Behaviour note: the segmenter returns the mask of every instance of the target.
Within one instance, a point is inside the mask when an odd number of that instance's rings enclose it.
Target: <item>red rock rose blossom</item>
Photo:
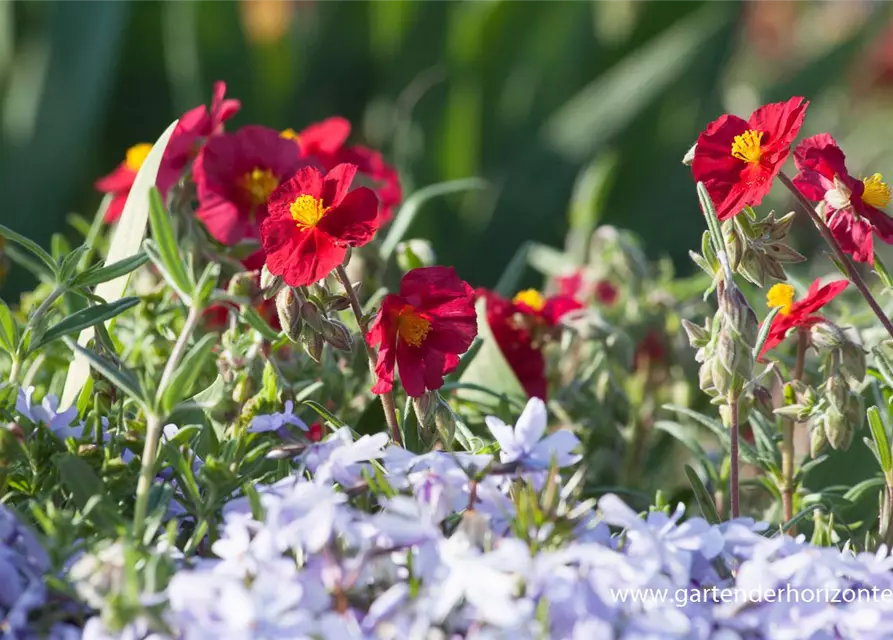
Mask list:
[[[802,194],[812,201],[825,203],[825,220],[831,232],[843,250],[857,261],[874,263],[873,234],[877,234],[886,243],[893,243],[893,220],[881,210],[891,200],[891,190],[878,173],[861,180],[849,174],[845,164],[845,156],[831,135],[824,133],[803,140],[794,152],[795,160],[799,173],[793,181]]]
[[[720,221],[736,216],[745,206],[757,206],[771,189],[773,181],[780,171],[789,154],[790,146],[800,130],[808,103],[802,97],[795,97],[785,102],[767,104],[755,110],[748,120],[727,113],[713,122],[698,136],[692,167],[694,179],[704,184],[715,206]]]
[[[837,296],[848,286],[849,282],[845,280],[834,281],[824,286],[820,286],[820,280],[816,279],[811,285],[805,297],[799,301],[794,302],[794,289],[791,285],[780,283],[773,286],[767,293],[767,303],[770,308],[780,307],[780,311],[775,315],[770,326],[768,337],[761,351],[760,357],[761,361],[766,353],[780,344],[784,339],[789,331],[794,328],[808,328],[824,319],[817,312]]]
[[[583,271],[579,270],[569,274],[556,277],[555,281],[560,295],[566,296],[585,303],[593,296],[598,303],[608,307],[615,304],[619,297],[619,290],[610,280],[604,279],[599,280],[591,286],[587,284]]]
[[[259,238],[261,224],[267,216],[268,199],[281,184],[291,178],[302,164],[293,143],[281,138],[278,131],[261,126],[252,125],[243,127],[234,133],[225,133],[212,137],[204,146],[195,161],[193,169],[199,205],[195,215],[204,222],[210,234],[218,241],[226,245],[233,245],[247,239]]]
[[[162,195],[166,196],[168,191],[179,179],[206,139],[223,131],[223,123],[240,109],[240,101],[224,99],[226,84],[218,81],[214,87],[211,108],[201,105],[187,112],[180,117],[163,156],[155,183]],[[112,223],[119,219],[135,178],[152,147],[149,143],[141,143],[132,147],[126,152],[125,159],[116,169],[96,182],[95,187],[101,192],[114,194],[105,215],[105,222]]]
[[[390,220],[396,207],[402,200],[402,191],[397,170],[385,162],[381,153],[362,146],[347,146],[346,142],[351,130],[350,122],[340,117],[331,117],[321,122],[312,124],[299,132],[289,129],[282,132],[282,137],[294,140],[299,147],[302,159],[322,171],[327,171],[338,164],[349,163],[358,166],[358,178],[375,191],[379,201],[379,224],[382,225]]]
[[[357,169],[355,165],[340,164],[324,175],[312,167],[304,167],[274,191],[269,200],[269,215],[261,225],[261,239],[268,269],[272,274],[281,276],[286,284],[294,287],[308,285],[324,278],[336,267],[344,261],[348,247],[362,246],[372,239],[378,227],[376,222],[378,203],[374,193],[365,186],[349,191]]]
[[[366,337],[369,344],[380,347],[375,370],[378,379],[372,390],[378,394],[389,393],[393,388],[395,367],[399,369],[400,379],[407,394],[412,397],[422,396],[426,390],[438,390],[443,384],[444,376],[455,369],[459,361],[459,355],[467,351],[477,334],[477,322],[474,290],[458,276],[452,267],[434,266],[414,269],[405,274],[400,285],[399,293],[385,296],[381,308]]]

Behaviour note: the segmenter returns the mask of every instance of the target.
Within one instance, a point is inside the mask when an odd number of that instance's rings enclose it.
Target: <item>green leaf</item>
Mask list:
[[[875,251],[874,258],[874,270],[879,277],[884,286],[889,289],[893,289],[893,277],[885,265],[881,260],[880,256]]]
[[[716,525],[721,524],[721,519],[716,510],[713,499],[696,472],[690,465],[685,465],[684,469],[702,513],[705,519],[710,523]]]
[[[249,305],[241,306],[239,318],[261,334],[265,340],[272,342],[278,339],[279,335],[270,325],[258,312],[255,308]]]
[[[843,494],[843,498],[852,503],[858,502],[865,493],[873,489],[882,489],[885,485],[885,481],[883,477],[876,477],[867,479],[850,488]]]
[[[599,155],[582,171],[577,180],[572,197],[569,212],[569,231],[567,241],[567,251],[579,265],[584,264],[588,255],[591,236],[603,214],[618,163],[618,155],[613,153]]]
[[[59,272],[56,262],[48,252],[33,241],[21,235],[0,223],[0,234],[8,240],[18,245],[25,250],[40,263],[49,275],[57,277]]]
[[[59,273],[59,278],[60,282],[65,283],[69,282],[74,277],[82,257],[90,250],[86,245],[81,245],[65,255],[61,262]]]
[[[218,335],[214,333],[209,333],[204,335],[194,344],[181,361],[163,394],[161,401],[161,407],[165,413],[169,413],[177,403],[189,396],[198,380],[206,368],[218,340]]]
[[[566,273],[576,267],[573,259],[566,254],[552,247],[534,242],[530,242],[527,257],[527,261],[530,267],[543,274],[552,277]]]
[[[138,254],[146,232],[149,210],[148,191],[154,185],[165,149],[178,121],[174,121],[157,140],[137,174],[111,240],[105,264],[111,265]],[[89,363],[77,353],[69,368],[59,406],[69,406],[73,404],[89,376]],[[126,273],[99,284],[94,293],[107,302],[112,303],[123,297],[129,282],[130,274]],[[81,333],[78,342],[82,346],[87,344],[93,335],[93,331],[88,328]]]
[[[91,503],[99,503],[91,509],[97,516],[97,520],[108,522],[113,519],[111,510],[102,508],[101,502],[106,494],[105,486],[93,469],[87,462],[76,456],[66,453],[54,456],[53,461],[59,472],[62,482],[71,493],[74,502],[80,510],[86,511]]]
[[[478,326],[478,336],[481,341],[481,346],[476,355],[469,363],[459,381],[464,385],[477,385],[525,405],[528,397],[512,369],[505,359],[489,327],[486,311],[486,299],[482,297],[477,302],[476,307]],[[481,399],[481,394],[470,387],[464,387],[461,395],[470,399]]]
[[[63,337],[63,341],[77,354],[84,358],[90,366],[133,399],[145,410],[148,406],[137,377],[132,372],[125,368],[119,368],[94,352],[74,342],[71,338]]]
[[[213,263],[208,264],[202,273],[195,287],[194,299],[194,303],[197,308],[206,308],[217,285],[221,270],[220,263]]]
[[[127,297],[110,304],[99,304],[85,308],[65,318],[47,330],[31,347],[32,352],[54,340],[106,321],[137,305],[141,300],[136,297]]]
[[[377,397],[369,402],[356,422],[355,430],[358,435],[370,435],[387,430],[387,425],[382,405]]]
[[[795,515],[788,521],[782,525],[781,529],[784,533],[789,530],[800,522],[808,517],[811,517],[816,510],[824,512],[825,510],[823,503],[816,503],[802,510]]]
[[[758,358],[760,355],[768,337],[772,322],[781,309],[781,307],[773,307],[769,312],[760,327],[760,329],[752,354],[754,358]]]
[[[18,333],[16,324],[13,316],[9,308],[4,301],[0,298],[0,348],[10,354],[14,354],[18,340]]]
[[[530,249],[531,242],[525,242],[517,250],[507,265],[496,284],[494,291],[504,297],[511,297],[516,292],[523,277],[524,273],[528,266],[528,256]]]
[[[187,266],[181,254],[171,222],[170,215],[157,188],[153,187],[149,191],[149,215],[152,237],[155,242],[167,276],[172,279],[171,284],[179,291],[188,296],[187,303],[194,294],[195,285],[191,280]]]
[[[339,428],[347,425],[319,403],[313,400],[304,400],[301,404],[310,408],[323,418]]]
[[[95,266],[77,275],[72,282],[72,287],[92,287],[119,277],[127,275],[150,260],[145,252],[140,252],[135,255],[105,266]]]
[[[445,182],[431,185],[417,191],[407,198],[396,215],[379,250],[380,259],[385,262],[389,260],[409,229],[419,210],[424,203],[434,197],[470,190],[482,190],[488,187],[487,181],[474,177]]]
[[[881,469],[885,474],[889,474],[893,469],[893,455],[883,422],[877,406],[872,406],[867,411],[867,415],[872,437],[874,442]]]

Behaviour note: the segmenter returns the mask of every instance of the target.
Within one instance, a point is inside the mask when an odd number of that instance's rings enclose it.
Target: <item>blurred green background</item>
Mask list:
[[[804,134],[833,130],[857,169],[892,170],[893,39],[889,4],[873,2],[749,2],[589,1],[365,2],[262,0],[235,2],[0,2],[0,221],[46,245],[71,211],[91,216],[101,200],[91,183],[119,163],[129,145],[152,140],[182,111],[209,100],[213,80],[222,79],[244,106],[231,126],[253,123],[294,128],[339,113],[354,122],[352,140],[380,148],[401,171],[406,194],[428,184],[475,175],[489,179],[493,189],[429,202],[409,235],[431,238],[440,262],[453,265],[475,285],[493,285],[520,244],[529,238],[562,247],[570,227],[585,233],[598,221],[632,229],[641,236],[650,255],[668,255],[688,271],[687,251],[697,246],[702,228],[689,171],[679,162],[705,124],[727,110],[745,116],[759,103],[800,94],[812,100]],[[3,293],[8,296],[31,284],[15,266]],[[808,250],[814,234],[801,234],[799,249]],[[779,192],[771,206],[790,206]]]

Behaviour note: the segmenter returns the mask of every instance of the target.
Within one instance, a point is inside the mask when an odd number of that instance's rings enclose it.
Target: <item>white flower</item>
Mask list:
[[[530,470],[545,470],[554,462],[560,467],[565,467],[576,463],[581,459],[582,455],[570,453],[580,445],[579,439],[569,430],[559,430],[543,438],[547,424],[547,416],[545,404],[541,399],[533,397],[529,401],[518,419],[514,429],[497,418],[492,416],[486,417],[486,424],[501,447],[501,460],[506,463],[517,462],[524,468]]]

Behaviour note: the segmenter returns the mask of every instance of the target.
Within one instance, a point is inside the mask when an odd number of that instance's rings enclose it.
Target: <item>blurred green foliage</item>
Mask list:
[[[689,173],[679,162],[705,124],[728,108],[745,114],[762,99],[780,99],[801,91],[816,103],[836,88],[838,97],[822,113],[832,123],[855,99],[838,93],[847,71],[887,22],[887,7],[851,2],[856,20],[849,26],[823,14],[831,3],[615,1],[611,2],[334,2],[13,2],[0,0],[0,221],[46,245],[73,209],[90,216],[100,200],[91,183],[116,165],[131,144],[153,140],[178,113],[209,99],[212,82],[222,78],[244,105],[233,126],[257,122],[279,128],[300,127],[333,114],[342,114],[355,124],[353,139],[381,149],[401,169],[405,192],[446,180],[482,175],[494,186],[488,191],[449,196],[426,203],[410,234],[432,239],[440,263],[452,264],[472,283],[492,286],[524,240],[563,245],[570,225],[584,231],[603,221],[640,233],[650,254],[666,254],[688,270],[687,251],[697,245],[703,227]],[[799,4],[781,37],[795,50],[780,62],[756,58],[747,28],[780,4]],[[8,287],[16,291],[29,284],[14,272]]]

